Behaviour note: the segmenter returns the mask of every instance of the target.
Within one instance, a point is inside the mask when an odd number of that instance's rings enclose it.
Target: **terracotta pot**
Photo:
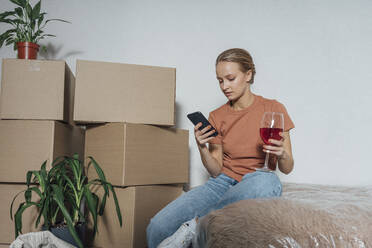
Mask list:
[[[35,59],[37,58],[37,54],[39,50],[39,45],[29,42],[19,42],[17,43],[18,57],[20,59]]]

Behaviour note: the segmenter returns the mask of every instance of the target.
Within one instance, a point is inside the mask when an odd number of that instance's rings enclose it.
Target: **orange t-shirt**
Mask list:
[[[223,167],[221,172],[240,182],[244,175],[255,171],[255,168],[260,167],[264,164],[265,154],[262,149],[264,144],[260,136],[260,123],[263,116],[264,112],[279,112],[284,114],[284,131],[288,131],[295,127],[288,114],[284,105],[275,100],[267,99],[254,94],[254,101],[250,106],[242,110],[235,111],[231,107],[229,102],[223,105],[209,114],[209,120],[212,126],[215,127],[219,134],[208,143],[214,144],[222,144],[223,150]]]

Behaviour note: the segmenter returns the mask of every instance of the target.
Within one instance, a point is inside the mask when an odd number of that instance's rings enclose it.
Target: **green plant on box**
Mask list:
[[[55,37],[55,35],[49,34],[44,33],[44,29],[49,22],[53,21],[70,22],[60,19],[45,19],[46,12],[41,12],[41,0],[39,1],[32,7],[29,0],[8,0],[18,6],[12,11],[6,11],[0,14],[0,22],[8,24],[12,26],[11,28],[0,35],[0,49],[5,42],[5,45],[9,45],[13,44],[14,51],[15,49],[16,51],[18,42],[29,42],[37,44],[42,39],[48,37]]]
[[[88,157],[89,161],[88,167],[93,165],[99,178],[89,180],[85,175],[83,163],[79,159],[77,154],[72,157],[61,157],[52,162],[52,167],[48,172],[46,169],[47,162],[46,161],[41,165],[41,169],[37,171],[28,171],[26,175],[27,189],[20,192],[14,197],[10,209],[10,215],[15,224],[15,238],[21,233],[22,227],[22,214],[28,208],[34,206],[38,209],[38,215],[35,223],[35,227],[39,226],[42,216],[45,230],[56,226],[61,219],[66,226],[78,246],[83,248],[83,244],[78,235],[75,228],[79,222],[85,222],[91,214],[93,222],[93,238],[97,231],[97,219],[98,215],[103,215],[107,199],[111,190],[115,205],[117,216],[119,220],[120,226],[122,226],[122,217],[116,194],[112,184],[107,181],[103,171],[93,157]],[[13,205],[16,198],[24,192],[24,202],[21,202],[13,217]],[[100,199],[94,192],[99,187],[103,187],[104,193]],[[83,201],[86,205],[86,215],[84,212]],[[36,197],[37,201],[32,200],[33,193]]]

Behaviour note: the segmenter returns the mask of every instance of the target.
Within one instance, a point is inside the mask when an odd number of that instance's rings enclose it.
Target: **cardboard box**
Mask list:
[[[18,59],[3,59],[2,66],[2,73],[0,115],[1,119],[24,119],[47,120],[58,120],[72,123],[75,80],[74,76],[65,61],[30,60]]]
[[[175,124],[175,100],[176,72],[175,68],[171,68],[126,64],[88,61],[78,60],[76,68],[76,81],[74,115],[74,120],[79,123],[125,122],[171,126]]]
[[[115,206],[112,197],[108,198],[104,214],[102,217],[98,217],[98,233],[94,240],[93,247],[123,247],[127,248],[131,247],[142,248],[146,247],[146,228],[153,216],[170,202],[182,194],[182,186],[170,185],[158,185],[154,186],[140,186],[124,188],[115,188],[123,218],[123,226],[121,229],[116,215]],[[102,196],[102,190],[100,190],[98,195]]]
[[[10,246],[10,244],[0,244],[0,248],[9,248]]]
[[[26,182],[26,172],[29,170],[39,170],[43,161],[48,160],[48,169],[53,160],[59,156],[68,155],[70,156],[75,153],[79,154],[80,158],[84,158],[84,132],[86,131],[79,127],[66,124],[56,121],[15,120],[0,120],[0,182],[15,182],[22,183]]]
[[[14,196],[21,191],[26,189],[27,187],[26,185],[18,184],[6,184],[0,183],[0,199],[1,197],[0,206],[0,243],[4,244],[8,243],[12,243],[15,239],[15,235],[14,222],[10,218],[10,207]],[[35,228],[35,225],[38,214],[36,207],[30,207],[24,211],[22,219],[22,233],[26,233],[34,231],[41,231],[41,225],[37,228]],[[24,201],[24,197],[21,193],[14,203],[13,208],[13,215],[18,208],[19,204]]]
[[[155,126],[139,124],[117,123],[111,123],[100,126],[86,129],[85,156],[92,156],[100,165],[104,171],[108,181],[117,186],[129,186],[138,185],[161,184],[186,183],[189,179],[189,161],[188,138],[188,131],[186,130],[171,128],[164,128]],[[88,171],[88,178],[95,178],[97,175],[92,165]]]

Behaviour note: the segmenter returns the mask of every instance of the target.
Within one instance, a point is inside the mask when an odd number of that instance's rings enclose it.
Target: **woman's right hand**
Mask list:
[[[196,141],[199,147],[203,148],[206,147],[206,143],[208,143],[211,139],[215,138],[213,136],[211,137],[208,136],[212,135],[215,131],[214,129],[210,131],[209,131],[212,127],[209,125],[201,130],[198,129],[202,126],[202,123],[200,121],[194,128],[194,132]]]

